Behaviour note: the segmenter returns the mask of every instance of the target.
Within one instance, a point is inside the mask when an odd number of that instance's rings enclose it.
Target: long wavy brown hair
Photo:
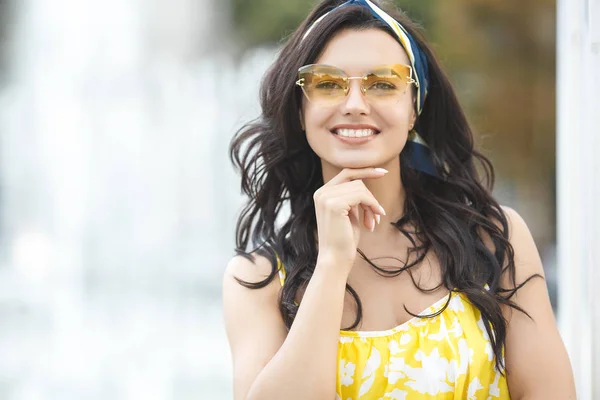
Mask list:
[[[504,373],[505,367],[502,352],[505,344],[507,323],[501,312],[502,304],[528,314],[509,299],[534,275],[518,286],[515,281],[514,251],[509,241],[509,229],[506,215],[491,193],[494,183],[494,171],[491,162],[474,148],[473,134],[450,82],[423,36],[421,29],[402,12],[379,5],[389,14],[402,24],[415,39],[426,56],[429,69],[429,91],[422,113],[417,120],[415,128],[430,146],[434,163],[442,179],[436,178],[410,168],[400,152],[401,176],[406,195],[403,217],[392,224],[413,243],[407,255],[415,254],[413,263],[406,261],[397,269],[382,268],[369,260],[359,248],[358,253],[382,276],[395,276],[406,271],[412,278],[411,269],[421,263],[428,252],[433,251],[439,259],[443,280],[436,288],[423,289],[413,282],[422,291],[432,291],[441,287],[462,292],[481,312],[495,355],[496,368]],[[307,285],[314,271],[318,254],[315,236],[317,226],[313,196],[314,192],[324,184],[320,160],[309,145],[299,119],[302,92],[295,84],[298,67],[315,62],[330,38],[341,29],[380,29],[397,38],[390,28],[361,6],[342,7],[329,15],[326,23],[317,24],[311,34],[301,41],[305,32],[315,20],[341,3],[337,0],[327,0],[319,3],[288,40],[263,78],[260,90],[261,115],[237,131],[230,145],[230,158],[241,175],[241,187],[248,199],[239,216],[236,228],[236,253],[253,261],[253,254],[261,254],[271,261],[271,274],[261,282],[237,281],[248,288],[259,289],[269,284],[278,274],[277,254],[286,266],[287,278],[279,297],[280,312],[287,327],[291,327],[299,306],[294,301],[299,289]],[[349,329],[357,327],[362,318],[362,307],[359,295],[349,284],[345,287],[357,303],[357,317]],[[500,277],[507,273],[512,289],[500,288]],[[484,243],[481,235],[487,235],[495,247],[493,252]],[[481,167],[481,174],[476,168],[476,160]]]

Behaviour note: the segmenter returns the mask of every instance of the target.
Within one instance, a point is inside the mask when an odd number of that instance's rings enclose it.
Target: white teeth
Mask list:
[[[343,128],[341,129],[337,129],[336,131],[338,135],[346,137],[363,137],[373,135],[375,134],[375,131],[370,129],[347,129]]]

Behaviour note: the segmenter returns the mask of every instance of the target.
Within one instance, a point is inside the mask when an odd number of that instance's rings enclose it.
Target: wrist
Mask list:
[[[342,278],[345,282],[353,265],[353,261],[349,260],[343,260],[330,254],[326,253],[320,253],[318,256],[315,269],[315,273],[319,272],[320,273],[326,275],[330,275]]]

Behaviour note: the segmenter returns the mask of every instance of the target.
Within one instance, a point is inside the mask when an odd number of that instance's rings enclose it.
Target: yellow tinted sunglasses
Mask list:
[[[418,88],[418,83],[413,78],[413,71],[411,66],[399,64],[377,66],[362,76],[356,77],[350,77],[342,70],[336,67],[323,64],[311,64],[299,68],[297,85],[301,87],[308,100],[319,105],[326,106],[339,104],[349,94],[349,81],[355,79],[361,80],[360,85],[361,91],[370,102],[377,103],[397,103],[405,92],[409,84],[414,83]]]

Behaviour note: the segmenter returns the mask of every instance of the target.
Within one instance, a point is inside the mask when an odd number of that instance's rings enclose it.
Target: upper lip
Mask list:
[[[334,131],[338,129],[353,129],[357,130],[362,129],[370,129],[375,131],[376,132],[381,132],[377,128],[372,125],[366,124],[338,124],[331,128],[331,131]]]

